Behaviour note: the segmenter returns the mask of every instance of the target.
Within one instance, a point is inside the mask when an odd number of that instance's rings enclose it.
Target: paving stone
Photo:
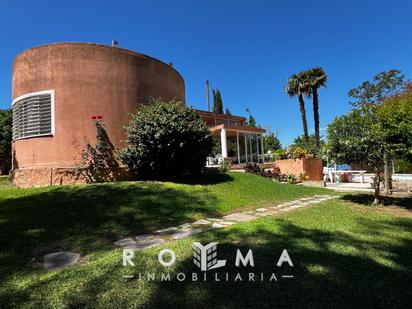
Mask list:
[[[149,234],[141,234],[143,235],[139,235],[134,238],[138,241],[147,239],[152,237],[155,235]]]
[[[116,246],[124,247],[125,246],[129,246],[135,244],[135,241],[131,238],[125,238],[114,242],[113,244]]]
[[[188,237],[192,235],[193,235],[197,234],[203,231],[200,229],[186,228],[188,229],[183,229],[176,231],[177,232],[173,235],[173,239],[180,239]]]
[[[218,223],[224,225],[229,226],[235,224],[235,222],[225,221],[223,221],[221,222]]]
[[[79,261],[80,257],[79,253],[68,252],[64,251],[60,251],[60,252],[51,253],[44,256],[44,266],[48,271],[52,271],[61,269],[65,267],[71,266],[75,264]]]
[[[296,199],[295,201],[291,201],[281,204],[284,206],[288,206],[297,202]]]
[[[251,211],[247,211],[241,212],[244,214],[248,214],[252,215],[256,212],[253,210],[249,210]]]
[[[257,217],[250,214],[242,213],[234,213],[223,217],[223,219],[231,221],[240,222],[245,222],[253,220],[257,218]]]
[[[305,204],[298,204],[296,205],[292,205],[288,207],[294,209],[300,208],[306,206]]]
[[[213,229],[218,229],[227,227],[227,225],[224,225],[220,223],[213,223],[212,226]]]
[[[264,212],[268,210],[265,208],[259,208],[255,210],[258,212]]]
[[[209,221],[204,219],[200,219],[193,223],[193,225],[209,225],[210,223]]]
[[[171,233],[179,229],[176,227],[170,227],[162,230],[157,230],[156,233],[158,234]]]
[[[258,212],[254,214],[259,217],[263,217],[271,215],[271,213],[269,212]]]
[[[179,228],[188,228],[192,225],[188,223],[183,223],[185,224],[179,225]]]
[[[209,220],[211,222],[222,222],[223,220],[224,219],[212,218],[207,218],[207,220]]]
[[[165,240],[161,238],[156,238],[158,239],[142,240],[132,245],[123,248],[127,249],[136,250],[137,250],[149,248],[154,246],[165,242]]]
[[[279,210],[284,212],[292,210],[294,208],[289,207],[284,208],[281,209]]]

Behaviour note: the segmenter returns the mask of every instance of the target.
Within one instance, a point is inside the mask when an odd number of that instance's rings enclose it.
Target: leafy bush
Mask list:
[[[7,110],[0,110],[0,175],[4,174],[8,174],[12,164],[12,155],[11,157],[12,149],[11,145],[12,141],[12,113],[11,108]]]
[[[298,182],[298,179],[293,175],[291,175],[281,174],[275,166],[272,170],[265,170],[264,166],[263,165],[259,165],[255,163],[248,163],[245,167],[245,172],[246,172],[262,176],[268,178],[269,178],[276,182],[285,182],[289,183],[294,184]]]
[[[294,147],[289,147],[286,152],[287,157],[290,159],[300,159],[305,158],[308,154],[308,153],[306,149],[299,146],[292,146]]]
[[[278,160],[285,159],[287,158],[286,154],[286,150],[284,149],[277,149],[277,150],[273,152],[273,156],[274,160]]]
[[[225,173],[229,171],[230,171],[232,165],[231,161],[227,160],[222,160],[219,165],[218,169],[220,173]]]
[[[213,144],[213,140],[210,132],[206,125],[193,110],[186,107],[180,102],[172,101],[167,103],[157,99],[148,105],[140,107],[132,117],[129,125],[126,129],[128,146],[122,150],[120,155],[123,161],[129,168],[133,172],[137,174],[139,178],[154,179],[164,179],[193,174],[200,172],[205,164],[206,158],[211,152]]]
[[[119,158],[116,150],[110,141],[102,123],[100,120],[95,122],[96,132],[96,144],[94,145],[87,141],[82,153],[81,165],[78,167],[78,171],[84,176],[87,182],[100,182],[113,181],[118,179],[120,168],[118,160]]]

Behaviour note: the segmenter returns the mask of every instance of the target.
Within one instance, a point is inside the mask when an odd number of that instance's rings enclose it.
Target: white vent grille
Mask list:
[[[13,140],[24,138],[49,135],[54,134],[54,90],[49,91],[44,91],[33,93],[31,93],[21,96],[14,100],[13,105]]]

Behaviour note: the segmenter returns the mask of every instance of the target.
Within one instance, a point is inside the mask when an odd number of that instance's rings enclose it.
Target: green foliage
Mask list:
[[[287,159],[287,153],[286,149],[278,149],[272,153],[274,161],[275,160]]]
[[[220,89],[214,89],[212,90],[213,98],[213,111],[214,113],[223,114],[223,104],[221,94],[219,90]]]
[[[85,177],[88,183],[97,182],[104,182],[117,180],[120,170],[117,151],[111,143],[103,124],[100,120],[95,122],[96,132],[96,144],[92,144],[87,142],[82,152],[82,158],[80,166],[78,169]]]
[[[380,135],[379,126],[377,122],[376,116],[372,109],[366,110],[355,109],[345,115],[336,117],[328,127],[328,144],[327,148],[329,149],[333,159],[338,163],[344,163],[357,164],[367,169],[372,169],[376,172],[373,181],[373,188],[375,189],[374,198],[375,196],[374,204],[379,203],[380,185],[383,179],[379,173],[383,166],[385,154],[387,150],[387,146]]]
[[[246,173],[250,173],[262,176],[262,177],[269,178],[276,182],[280,182],[285,183],[294,184],[298,182],[298,179],[294,175],[280,174],[277,168],[272,169],[274,170],[265,169],[264,165],[260,165],[256,163],[248,163],[245,167],[245,171]]]
[[[12,149],[11,151],[12,133],[12,109],[6,110],[0,110],[0,164],[0,169],[3,174],[7,174],[11,167],[11,155]]]
[[[301,147],[297,146],[291,147],[291,146],[286,149],[286,157],[289,159],[300,159],[305,158],[308,154],[307,150]]]
[[[132,117],[129,125],[126,129],[128,146],[121,151],[121,158],[131,171],[137,174],[140,178],[157,179],[171,178],[189,174],[199,173],[205,165],[206,158],[211,152],[213,145],[213,140],[210,132],[206,125],[192,109],[187,108],[180,102],[172,101],[167,103],[157,99],[148,105],[140,107]]]
[[[228,160],[222,160],[219,165],[218,170],[221,173],[225,173],[230,171],[232,164],[232,162]]]
[[[384,101],[384,104],[377,108],[377,115],[380,125],[380,130],[382,137],[388,145],[390,153],[397,158],[403,158],[412,162],[412,85],[409,85],[405,92],[394,96]]]
[[[367,108],[373,105],[378,105],[382,104],[384,99],[390,97],[399,93],[403,91],[407,83],[403,74],[398,70],[393,69],[386,72],[381,72],[373,77],[372,81],[364,81],[359,87],[355,88],[349,90],[348,96],[356,100],[349,103],[355,107]]]
[[[308,130],[308,124],[306,118],[305,101],[303,100],[303,96],[309,96],[310,94],[306,85],[302,72],[298,74],[294,74],[289,78],[287,83],[285,87],[285,92],[290,96],[288,97],[293,97],[297,96],[298,97],[300,113],[302,118],[303,136],[307,139],[309,135]]]
[[[395,167],[395,172],[398,173],[406,173],[411,174],[412,172],[412,161],[408,161],[403,159],[398,159],[394,161]]]
[[[317,148],[316,141],[316,136],[317,135],[313,134],[309,136],[307,140],[305,140],[304,136],[299,136],[295,138],[293,144],[289,146],[292,150],[296,148],[300,148],[305,150],[306,154],[312,154],[318,156],[319,154],[319,149]],[[323,140],[320,140],[320,146],[322,147],[325,143]]]
[[[377,124],[377,120],[374,114],[370,112],[364,112],[358,109],[355,109],[345,115],[337,117],[328,126],[328,147],[333,159],[338,163],[348,163],[357,164],[364,167],[368,167],[377,170],[381,169],[383,165],[383,160],[385,149],[385,145],[379,134]]]
[[[225,114],[228,115],[232,115],[229,109],[227,108],[225,108]]]
[[[281,149],[281,144],[277,134],[273,133],[271,133],[264,136],[263,144],[264,148],[264,153],[267,153],[269,150],[272,151],[272,152],[276,150]]]
[[[308,89],[307,91],[312,95],[313,103],[314,125],[315,133],[316,147],[318,150],[321,146],[320,138],[319,117],[319,106],[318,89],[321,87],[326,87],[327,76],[324,70],[320,67],[316,67],[303,73],[306,86]]]
[[[246,111],[249,115],[249,120],[247,122],[247,126],[252,127],[256,127],[256,121],[254,117],[252,115],[248,107],[246,110]]]

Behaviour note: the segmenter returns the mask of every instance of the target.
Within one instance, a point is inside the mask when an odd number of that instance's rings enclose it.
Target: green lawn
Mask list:
[[[351,202],[351,197],[330,201],[312,207],[261,219],[166,244],[136,253],[135,267],[122,267],[122,249],[114,249],[108,241],[158,227],[174,225],[204,216],[224,214],[236,208],[255,207],[307,195],[329,192],[321,189],[277,184],[254,175],[232,173],[192,182],[196,184],[149,183],[145,182],[21,190],[5,188],[0,189],[0,264],[1,270],[0,307],[45,308],[70,308],[87,307],[110,308],[156,307],[193,308],[243,308],[252,307],[275,308],[346,308],[350,307],[387,308],[407,308],[411,299],[412,219],[392,216],[375,208]],[[197,281],[150,282],[134,279],[124,279],[123,275],[170,272],[173,278],[178,273],[201,273],[193,264],[192,241],[219,242],[219,259],[227,259],[227,267],[216,270],[222,281]],[[85,255],[85,262],[57,272],[46,272],[41,266],[41,254],[61,249],[78,251]],[[239,271],[245,279],[249,272],[270,274],[274,271],[280,282],[224,282],[226,272],[232,275]],[[254,250],[255,268],[234,267],[236,249],[245,253],[250,248]],[[164,248],[170,248],[177,253],[177,262],[172,268],[165,268],[157,263],[157,253]],[[278,268],[276,263],[283,248],[287,249],[295,265]],[[293,274],[295,278],[281,279],[281,274]]]
[[[60,249],[77,251],[87,254],[109,247],[112,241],[121,238],[193,221],[200,218],[223,215],[238,209],[254,208],[278,203],[287,200],[329,191],[292,185],[279,184],[259,176],[241,173],[219,174],[211,173],[195,179],[185,179],[180,183],[148,182],[125,182],[90,185],[52,187],[28,189],[18,189],[10,187],[3,179],[0,193],[0,274],[10,272],[10,268],[20,268],[31,257],[40,258],[46,253]]]

